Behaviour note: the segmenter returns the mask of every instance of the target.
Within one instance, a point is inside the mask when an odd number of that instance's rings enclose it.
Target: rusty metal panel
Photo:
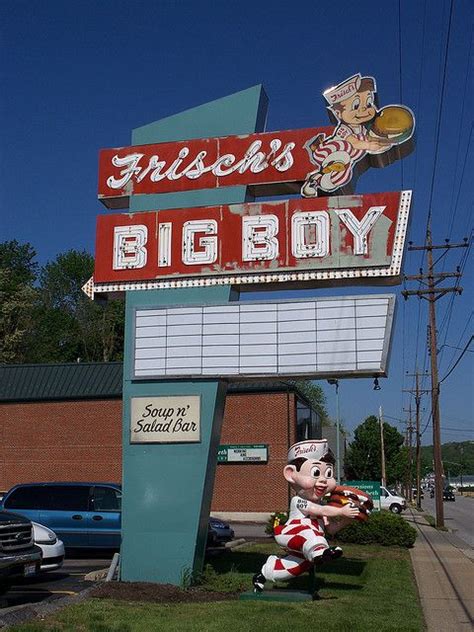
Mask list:
[[[308,199],[292,199],[287,201],[98,216],[94,292],[122,291],[129,289],[188,287],[204,285],[264,283],[297,280],[304,282],[330,279],[334,281],[396,279],[400,274],[403,250],[410,207],[411,191]]]
[[[284,183],[301,182],[313,168],[305,143],[319,134],[330,134],[334,128],[326,126],[315,128],[258,133],[245,135],[182,141],[108,149],[101,150],[99,157],[99,174],[98,197],[108,208],[127,208],[130,195],[163,193],[241,185],[263,185],[273,183]]]

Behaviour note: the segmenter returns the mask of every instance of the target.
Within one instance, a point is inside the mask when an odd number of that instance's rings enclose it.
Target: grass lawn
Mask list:
[[[317,571],[317,585],[319,601],[284,603],[233,600],[208,603],[188,603],[166,604],[116,601],[105,599],[92,599],[63,609],[47,619],[9,628],[10,632],[162,632],[212,631],[221,632],[290,632],[319,630],[344,632],[398,630],[423,631],[424,625],[408,551],[404,549],[345,544],[344,557]],[[254,544],[230,552],[209,561],[202,580],[204,588],[232,593],[249,589],[252,575],[259,569],[269,553],[280,551],[274,544]],[[287,587],[306,589],[308,579],[306,574]]]

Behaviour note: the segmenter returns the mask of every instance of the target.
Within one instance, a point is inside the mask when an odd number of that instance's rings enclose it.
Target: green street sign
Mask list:
[[[264,444],[245,444],[241,445],[219,445],[217,463],[266,463],[268,460],[268,445]]]
[[[380,510],[380,482],[376,481],[361,480],[361,481],[354,480],[352,481],[345,481],[344,485],[357,488],[369,494],[373,500],[374,506],[374,510]]]

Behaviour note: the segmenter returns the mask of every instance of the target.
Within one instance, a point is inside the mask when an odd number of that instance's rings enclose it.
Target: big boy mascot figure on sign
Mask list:
[[[288,463],[284,469],[284,477],[290,484],[295,494],[291,501],[288,521],[283,525],[274,527],[275,541],[288,552],[283,556],[270,555],[260,571],[253,578],[254,592],[262,592],[266,581],[287,580],[309,570],[312,564],[321,564],[341,556],[343,550],[339,547],[330,547],[325,537],[325,528],[329,534],[334,534],[359,516],[359,510],[351,501],[339,507],[321,504],[325,495],[334,491],[337,485],[334,476],[334,457],[329,448],[326,440],[309,440],[294,444],[288,451]]]
[[[409,108],[399,105],[391,105],[378,110],[375,103],[376,91],[376,83],[373,77],[356,74],[336,86],[325,91],[323,95],[328,105],[328,109],[338,123],[331,137],[321,133],[307,141],[305,145],[311,161],[315,166],[315,170],[308,174],[301,190],[302,197],[318,197],[318,191],[324,195],[331,194],[349,183],[353,177],[354,167],[368,154],[384,154],[396,146],[404,143],[412,137],[415,123],[413,114]]]

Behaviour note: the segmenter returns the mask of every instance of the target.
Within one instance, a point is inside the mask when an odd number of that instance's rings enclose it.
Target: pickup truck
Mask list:
[[[32,524],[30,520],[10,512],[0,511],[0,595],[6,592],[16,578],[35,575],[39,572],[42,556],[40,548],[34,544]]]
[[[394,513],[399,514],[407,508],[407,504],[405,498],[396,494],[396,492],[391,491],[381,485],[380,494],[381,508],[386,509]]]

